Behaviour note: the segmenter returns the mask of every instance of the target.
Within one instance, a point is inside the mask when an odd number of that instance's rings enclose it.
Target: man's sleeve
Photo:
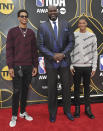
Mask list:
[[[62,53],[66,54],[64,55],[66,56],[70,55],[70,52],[74,49],[75,41],[74,34],[70,26],[68,24],[68,43],[66,47]]]
[[[53,52],[48,49],[45,45],[45,41],[44,43],[45,39],[44,41],[45,38],[43,30],[41,26],[40,26],[37,33],[37,44],[40,51],[41,52],[48,58],[51,59],[53,59],[54,54],[53,53]],[[49,40],[48,43],[49,45]]]
[[[74,50],[72,50],[71,54],[70,52],[71,62],[70,69],[73,69],[74,68],[73,65],[74,54]]]
[[[92,70],[95,71],[97,67],[97,61],[98,57],[97,46],[97,39],[95,35],[93,38],[93,44],[92,48],[93,54],[93,59]]]
[[[10,68],[13,68],[13,62],[14,58],[13,60],[14,54],[14,40],[12,35],[12,31],[10,30],[8,33],[6,43],[6,62],[10,70]]]
[[[31,45],[32,51],[32,60],[33,66],[37,68],[38,66],[38,54],[37,47],[36,43],[37,45],[36,40],[35,33],[33,31],[33,37]]]

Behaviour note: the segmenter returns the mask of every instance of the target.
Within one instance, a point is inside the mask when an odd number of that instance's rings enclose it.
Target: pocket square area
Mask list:
[[[64,31],[68,31],[67,27],[66,29],[65,27]]]

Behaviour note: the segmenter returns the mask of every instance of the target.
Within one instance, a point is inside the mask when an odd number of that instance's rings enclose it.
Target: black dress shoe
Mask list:
[[[66,115],[69,120],[74,121],[74,118],[71,113],[65,113],[64,111],[65,116]]]
[[[56,121],[56,116],[50,116],[49,120],[51,121],[49,122],[53,122],[52,123]]]
[[[87,111],[85,111],[85,113],[90,119],[94,119],[95,117],[91,112]]]
[[[96,117],[92,114],[90,106],[89,106],[85,108],[85,113],[90,119],[94,119]]]
[[[79,118],[80,116],[80,106],[75,106],[75,111],[74,116],[75,118]]]

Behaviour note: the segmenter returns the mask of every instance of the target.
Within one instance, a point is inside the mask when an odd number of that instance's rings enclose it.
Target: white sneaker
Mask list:
[[[9,124],[10,127],[15,127],[16,125],[17,116],[12,116],[11,120]]]
[[[21,114],[20,112],[20,117],[23,118],[24,118],[29,121],[32,121],[33,119],[34,118],[29,115],[27,114],[29,113],[25,112]]]

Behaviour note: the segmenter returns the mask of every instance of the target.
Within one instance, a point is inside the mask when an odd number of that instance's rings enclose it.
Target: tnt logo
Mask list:
[[[103,7],[103,0],[101,0],[101,7]]]
[[[44,0],[36,0],[36,6],[39,7],[44,7]]]
[[[103,55],[100,55],[100,71],[103,71]]]
[[[44,57],[40,57],[38,58],[39,62],[38,70],[39,74],[46,74],[45,64],[44,61]]]
[[[9,74],[8,71],[8,66],[6,66],[2,69],[1,74],[2,78],[5,80],[11,81],[12,79]]]
[[[13,0],[0,0],[0,13],[7,14],[11,14],[13,12],[14,8]]]

